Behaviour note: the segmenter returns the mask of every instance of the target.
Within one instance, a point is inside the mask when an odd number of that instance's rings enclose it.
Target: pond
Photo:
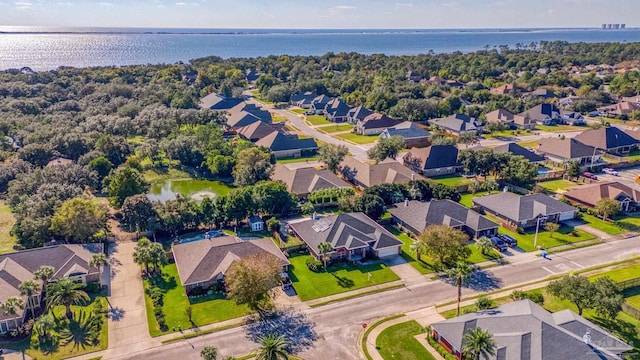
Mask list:
[[[183,196],[188,196],[195,200],[199,201],[206,197],[213,198],[218,196],[225,195],[234,188],[230,185],[219,181],[209,180],[181,179],[183,180],[167,180],[162,182],[156,183],[151,186],[147,197],[152,201],[156,201],[165,202],[169,200],[176,199],[176,195]]]

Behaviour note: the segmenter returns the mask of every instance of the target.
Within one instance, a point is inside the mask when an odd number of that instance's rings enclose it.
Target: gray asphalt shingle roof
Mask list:
[[[400,136],[406,139],[429,138],[429,132],[412,122],[406,121],[399,124],[389,128],[385,130],[389,136]]]
[[[433,200],[428,202],[409,201],[407,205],[403,203],[396,204],[396,207],[388,210],[392,215],[418,231],[424,230],[427,226],[444,224],[452,227],[465,225],[477,232],[499,227],[499,225],[471,209],[450,200]]]
[[[305,196],[316,190],[326,189],[340,187],[352,187],[349,183],[339,178],[332,172],[326,169],[320,170],[312,167],[304,168],[291,169],[284,165],[280,164],[275,167],[274,174],[270,177],[275,181],[281,181],[286,185],[288,190],[300,196]]]
[[[413,166],[413,162],[422,170],[426,170],[450,167],[454,167],[458,165],[458,148],[453,145],[435,145],[424,148],[412,148],[405,156],[405,160],[411,160]]]
[[[318,145],[313,138],[308,138],[302,139],[295,135],[287,135],[280,132],[272,132],[255,143],[259,146],[263,146],[268,148],[272,151],[280,151],[300,149],[302,150],[309,149],[317,149]]]
[[[456,132],[475,131],[477,130],[476,119],[471,117],[465,114],[456,114],[443,118],[430,120],[431,124]]]
[[[534,162],[540,162],[545,160],[545,158],[517,144],[512,142],[507,144],[498,146],[492,149],[494,153],[510,153],[514,155],[522,156],[526,159],[533,163]]]
[[[599,129],[592,129],[584,131],[576,136],[575,139],[587,145],[599,148],[600,149],[614,149],[620,147],[636,145],[640,142],[634,138],[615,126],[603,127]]]
[[[513,221],[518,222],[534,219],[537,215],[544,215],[546,216],[568,212],[577,211],[574,207],[554,199],[549,196],[542,194],[534,194],[521,196],[508,192],[503,192],[497,194],[487,195],[480,197],[473,198],[473,203],[481,206],[493,212],[501,215]]]
[[[243,102],[244,100],[240,98],[227,98],[223,96],[216,93],[211,93],[204,97],[200,101],[200,106],[202,109],[223,110],[228,110]]]

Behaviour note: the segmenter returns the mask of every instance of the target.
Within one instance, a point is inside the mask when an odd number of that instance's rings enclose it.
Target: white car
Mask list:
[[[619,175],[617,171],[611,168],[604,168],[602,171],[607,174],[614,175],[612,176],[617,176]]]

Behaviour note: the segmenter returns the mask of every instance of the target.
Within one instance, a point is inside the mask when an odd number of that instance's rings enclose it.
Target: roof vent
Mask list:
[[[317,221],[316,221],[312,227],[313,230],[318,233],[323,232],[330,228],[332,224],[328,219],[321,219]]]

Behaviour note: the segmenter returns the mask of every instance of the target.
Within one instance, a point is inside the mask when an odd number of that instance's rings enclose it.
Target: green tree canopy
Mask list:
[[[318,159],[326,165],[328,170],[335,172],[338,168],[339,165],[348,153],[348,149],[344,145],[332,144],[326,144],[318,149]]]
[[[280,284],[281,278],[282,265],[279,259],[270,254],[257,254],[238,261],[234,262],[225,274],[225,282],[228,292],[228,297],[234,300],[239,304],[247,304],[252,310],[265,310],[271,308],[272,304],[270,299],[269,294],[272,289]]]
[[[471,251],[466,245],[469,239],[468,235],[462,231],[457,229],[451,228],[445,225],[434,225],[427,227],[419,237],[419,241],[424,242],[424,246],[425,254],[441,264],[450,265],[454,264],[459,261],[465,260],[469,256]]]
[[[121,166],[115,170],[115,171],[109,178],[108,192],[111,205],[120,208],[126,198],[131,196],[144,193],[148,190],[149,186],[138,171],[128,166]]]
[[[93,200],[78,197],[65,201],[55,213],[51,222],[51,230],[56,234],[76,243],[85,243],[92,242],[94,235],[100,231],[106,229],[106,209],[92,201]]]
[[[368,158],[377,162],[381,162],[387,158],[391,158],[395,159],[399,152],[403,149],[405,145],[404,138],[400,136],[393,136],[379,140],[377,144],[367,151]]]
[[[274,165],[271,162],[271,156],[268,150],[254,147],[241,151],[237,156],[237,161],[233,171],[234,182],[236,186],[243,186],[252,185],[262,180],[269,180]]]

